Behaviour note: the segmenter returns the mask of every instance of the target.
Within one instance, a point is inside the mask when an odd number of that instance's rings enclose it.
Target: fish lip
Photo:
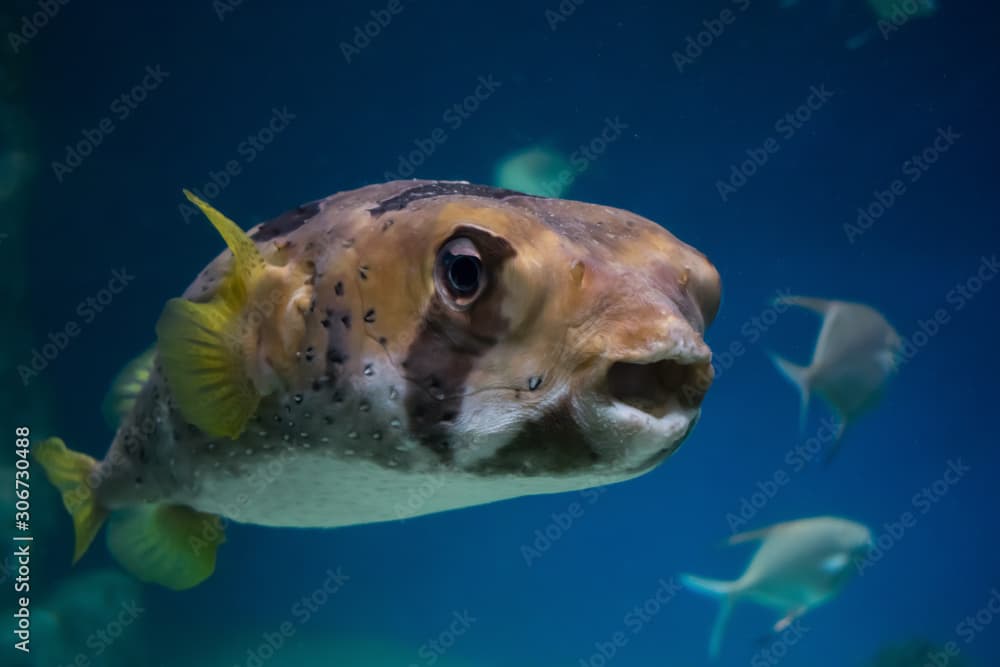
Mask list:
[[[590,417],[619,436],[612,439],[613,443],[599,453],[611,464],[632,474],[648,471],[673,454],[687,439],[700,419],[701,407],[684,407],[678,404],[673,405],[663,415],[658,417],[621,401],[611,401],[591,406]],[[624,448],[621,443],[628,443]]]
[[[659,431],[672,438],[676,431],[674,426],[678,419],[682,419],[688,428],[700,418],[701,407],[685,407],[678,404],[669,407],[662,416],[657,416],[636,407],[625,402],[612,399],[609,403],[597,409],[613,419],[617,413],[619,417],[618,421],[627,421],[632,425],[638,425],[642,431],[649,433]],[[686,431],[680,439],[686,438]]]
[[[711,350],[706,343],[693,337],[685,337],[671,341],[670,345],[659,346],[647,352],[638,352],[609,360],[609,367],[615,363],[650,364],[667,360],[671,360],[685,365],[706,364],[710,363],[712,358]]]

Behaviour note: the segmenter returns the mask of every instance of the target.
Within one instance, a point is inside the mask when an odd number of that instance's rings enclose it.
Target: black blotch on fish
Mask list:
[[[336,296],[343,296],[344,292],[344,287],[342,281],[338,281],[335,285],[334,289]]]
[[[545,474],[576,469],[594,462],[600,457],[588,444],[585,435],[573,417],[569,401],[557,405],[538,420],[527,423],[513,440],[503,447],[490,459],[482,462],[473,472],[490,473],[504,472],[530,474],[532,469],[544,470]],[[524,462],[534,463],[532,468],[525,469]]]
[[[511,190],[467,183],[447,182],[437,182],[414,187],[381,202],[374,208],[368,210],[374,218],[387,212],[401,210],[413,202],[427,198],[450,195],[459,195],[474,196],[495,199],[502,199],[515,196],[535,197],[524,193]]]
[[[418,333],[401,364],[409,383],[404,402],[409,418],[410,430],[419,441],[446,462],[451,459],[451,449],[447,447],[448,423],[460,415],[466,381],[477,360],[496,344],[507,331],[509,324],[502,314],[504,294],[500,285],[491,282],[473,305],[463,313],[457,313],[444,304],[435,292],[424,313]],[[504,263],[517,254],[505,240],[476,228],[462,227],[456,233],[470,238],[476,245],[488,270],[495,274],[501,271]]]
[[[375,309],[369,309],[364,316],[364,321],[367,323],[375,323]]]
[[[321,200],[301,205],[267,222],[263,223],[259,229],[250,236],[255,242],[265,242],[277,237],[286,235],[296,230],[318,214],[321,209]]]
[[[341,321],[345,329],[350,329],[351,325],[352,319],[350,314],[347,314],[341,317]]]

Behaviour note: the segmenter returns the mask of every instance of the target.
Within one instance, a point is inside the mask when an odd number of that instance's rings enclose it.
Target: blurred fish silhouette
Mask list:
[[[779,298],[776,302],[808,308],[825,318],[809,367],[799,366],[773,354],[771,358],[778,368],[801,392],[800,428],[804,428],[811,394],[815,393],[825,400],[837,414],[840,422],[834,444],[827,457],[827,463],[838,453],[845,429],[860,416],[878,403],[888,380],[895,371],[902,342],[900,337],[883,315],[868,306],[856,303],[790,296]]]
[[[32,620],[35,631],[30,664],[45,667],[56,665],[87,664],[93,667],[114,667],[139,664],[145,664],[145,635],[141,622],[145,613],[142,585],[119,570],[99,569],[78,574],[60,582],[38,607],[32,607]]]
[[[747,600],[779,611],[782,615],[773,628],[774,632],[782,632],[808,611],[832,599],[844,586],[856,570],[855,561],[866,554],[872,542],[871,532],[866,526],[846,519],[826,516],[796,520],[733,536],[728,541],[730,545],[761,539],[761,544],[742,576],[734,581],[713,580],[686,574],[681,577],[682,583],[693,591],[719,599],[721,607],[711,634],[709,653],[713,659],[718,656],[724,632],[734,603]]]
[[[881,35],[883,41],[912,20],[929,18],[937,14],[940,8],[938,0],[867,0],[869,20],[874,19],[875,23],[854,34],[845,41],[845,49],[856,50],[871,42],[876,35]],[[826,4],[826,12],[830,20],[837,20],[850,17],[851,3],[846,3],[842,0],[829,0]],[[800,4],[800,0],[780,0],[779,5],[782,9],[794,8]]]

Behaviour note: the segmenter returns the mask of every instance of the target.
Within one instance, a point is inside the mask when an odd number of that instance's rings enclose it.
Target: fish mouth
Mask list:
[[[678,408],[699,408],[712,381],[713,374],[710,362],[705,358],[692,360],[673,358],[666,358],[646,363],[622,361],[612,363],[606,375],[606,391],[613,401],[660,419]]]
[[[700,415],[700,406],[712,382],[714,375],[709,349],[702,344],[681,354],[676,349],[646,358],[613,361],[607,368],[600,390],[604,397],[603,405],[599,404],[593,416],[601,426],[599,454],[615,466],[634,474],[653,468],[676,450],[692,431]]]
[[[715,375],[711,361],[713,356],[705,343],[697,345],[677,346],[642,358],[624,359],[612,362],[608,368],[604,383],[607,394],[615,402],[651,416],[656,419],[661,419],[677,409],[696,409],[700,407]]]

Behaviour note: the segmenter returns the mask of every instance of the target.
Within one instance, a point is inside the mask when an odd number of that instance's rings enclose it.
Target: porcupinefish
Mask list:
[[[82,556],[108,516],[108,548],[138,578],[181,590],[210,576],[222,536],[220,517],[266,526],[331,527],[391,520],[528,495],[575,490],[620,481],[648,472],[676,450],[694,426],[712,377],[711,352],[702,337],[720,305],[720,278],[710,261],[662,227],[629,211],[457,182],[396,181],[342,193],[296,208],[247,232],[195,195],[185,192],[219,232],[229,248],[207,266],[181,297],[168,301],[156,326],[157,342],[138,395],[125,414],[103,461],[70,450],[56,437],[38,444],[35,453],[75,520],[75,560]],[[433,488],[417,503],[407,502],[417,488]]]
[[[814,311],[823,317],[823,323],[809,367],[802,367],[772,354],[772,360],[780,371],[799,389],[801,395],[800,426],[804,427],[811,394],[815,393],[825,400],[838,415],[839,424],[834,443],[827,455],[828,462],[835,456],[847,427],[863,414],[877,405],[890,378],[896,372],[903,340],[882,314],[865,304],[792,296],[779,299],[781,303],[803,307]]]
[[[682,575],[682,582],[692,590],[720,599],[721,606],[711,635],[709,650],[711,658],[717,657],[733,603],[748,600],[779,611],[781,617],[774,627],[775,632],[783,631],[809,610],[828,601],[838,593],[857,570],[857,561],[866,555],[872,544],[872,534],[866,526],[849,520],[835,517],[816,517],[787,522],[730,537],[729,545],[761,539],[761,544],[741,577],[734,581],[719,581],[688,575]]]

